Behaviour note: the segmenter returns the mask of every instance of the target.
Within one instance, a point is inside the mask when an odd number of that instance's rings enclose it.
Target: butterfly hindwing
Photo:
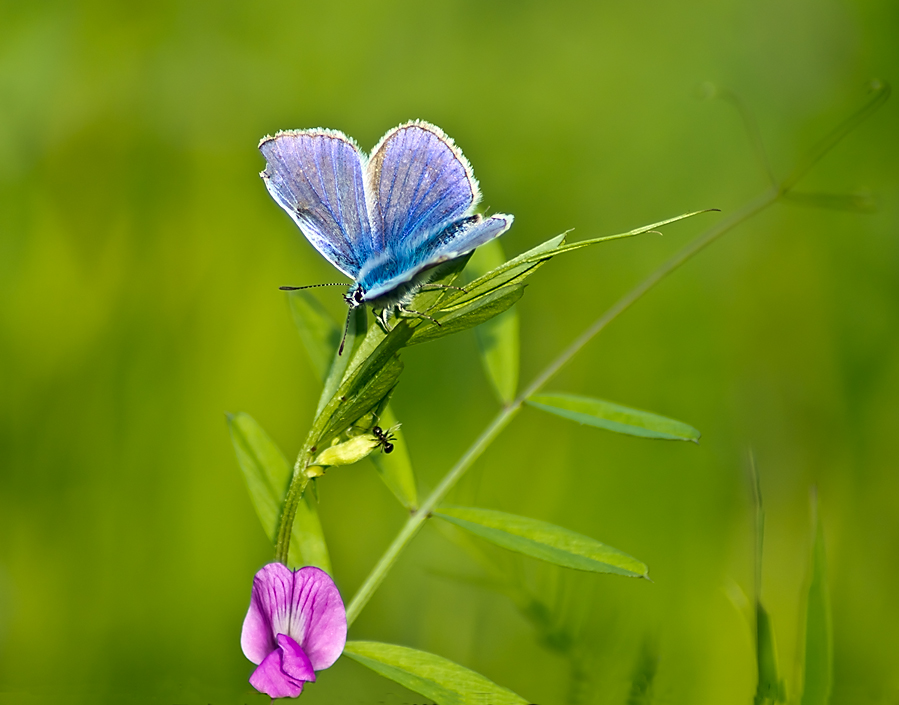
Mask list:
[[[504,233],[511,225],[514,219],[512,215],[502,214],[496,214],[484,220],[479,216],[466,219],[454,226],[446,229],[431,240],[426,254],[427,260],[441,262],[456,258],[468,253]]]
[[[293,219],[310,242],[322,255],[343,273],[355,279],[363,263],[371,258],[373,241],[365,194],[364,177],[365,161],[354,142],[340,132],[320,129],[284,132],[263,139],[258,146],[268,162],[262,176],[271,195]]]
[[[369,208],[375,232],[376,250],[385,250],[401,258],[425,244],[428,237],[468,214],[480,197],[478,186],[468,162],[449,137],[438,128],[425,122],[415,121],[398,127],[387,133],[373,151],[367,169]]]
[[[485,243],[503,234],[513,223],[513,215],[497,214],[484,220],[478,215],[465,218],[453,224],[431,237],[427,243],[415,250],[410,252],[402,264],[402,268],[395,266],[394,261],[386,258],[379,258],[367,278],[370,282],[367,287],[366,300],[375,299],[388,293],[399,285],[409,281],[418,273],[428,268],[468,253]]]

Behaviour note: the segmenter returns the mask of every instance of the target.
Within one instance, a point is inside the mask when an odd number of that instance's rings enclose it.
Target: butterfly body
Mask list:
[[[273,199],[292,217],[310,243],[336,268],[354,281],[344,298],[351,309],[366,304],[381,310],[385,321],[388,309],[405,309],[415,292],[432,276],[434,266],[469,253],[480,245],[506,232],[514,217],[500,213],[487,218],[472,213],[481,196],[469,163],[448,136],[432,124],[415,120],[388,131],[368,157],[353,140],[339,131],[320,129],[281,132],[259,142],[268,165],[261,175]]]

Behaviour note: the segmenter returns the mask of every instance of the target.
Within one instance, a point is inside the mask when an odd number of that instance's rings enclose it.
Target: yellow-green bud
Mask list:
[[[379,445],[379,441],[372,433],[365,433],[327,448],[316,457],[307,469],[307,473],[310,477],[320,475],[313,466],[337,466],[353,464],[369,455]]]

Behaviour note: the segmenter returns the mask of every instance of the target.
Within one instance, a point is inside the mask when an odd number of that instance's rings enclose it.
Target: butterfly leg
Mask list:
[[[451,289],[467,293],[467,290],[464,288],[450,285],[436,284],[424,284],[419,287],[420,292],[422,290],[447,289]]]
[[[387,307],[380,309],[379,314],[376,314],[375,319],[379,325],[385,333],[389,333],[391,329],[388,323],[388,315],[389,311]]]
[[[398,306],[397,309],[401,312],[407,314],[411,314],[420,317],[425,318],[433,322],[439,326],[443,325],[436,319],[425,313],[407,308],[403,306]]]

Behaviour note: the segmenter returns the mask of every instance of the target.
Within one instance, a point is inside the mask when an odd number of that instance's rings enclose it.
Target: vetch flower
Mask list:
[[[250,607],[243,624],[241,642],[242,651],[248,659],[258,665],[248,681],[253,687],[273,698],[300,696],[305,681],[315,681],[315,672],[330,667],[342,653],[346,642],[347,625],[345,608],[339,592],[330,576],[319,568],[308,566],[292,571],[280,563],[272,563],[263,567],[254,578]]]

